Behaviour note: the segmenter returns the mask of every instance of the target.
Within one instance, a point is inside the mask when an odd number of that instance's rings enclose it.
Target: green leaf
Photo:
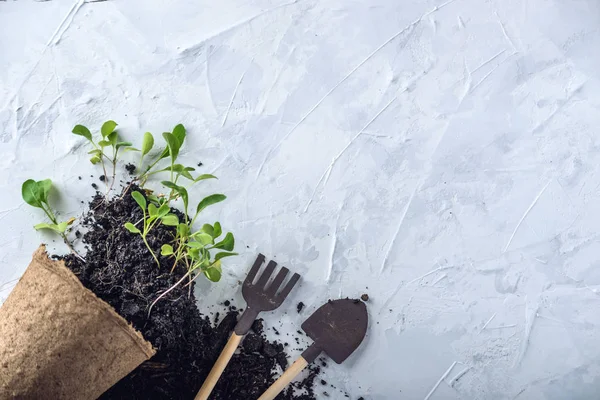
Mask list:
[[[101,156],[102,152],[100,149],[94,149],[90,151],[86,154]]]
[[[116,144],[116,148],[118,149],[122,147],[129,146],[133,145],[132,144],[131,142],[119,142],[117,143]]]
[[[158,214],[158,210],[156,206],[152,203],[151,202],[148,206],[148,212],[151,218],[152,217],[156,217]]]
[[[186,237],[189,233],[189,227],[187,224],[183,223],[179,223],[177,226],[177,234],[182,237]]]
[[[202,180],[211,179],[218,179],[217,177],[211,174],[203,174],[194,179],[194,182],[197,182]]]
[[[162,218],[161,220],[164,225],[171,226],[178,226],[179,224],[179,220],[176,214],[168,214],[163,217]]]
[[[41,223],[34,225],[34,229],[38,230],[45,229],[49,229],[59,233],[64,233],[68,225],[66,222],[65,222],[58,224],[58,225],[45,223]]]
[[[98,156],[94,156],[90,158],[90,162],[94,165],[100,162],[101,160],[102,159]]]
[[[185,127],[181,124],[177,124],[179,125],[176,125],[172,132],[172,133],[178,141],[180,149],[183,144],[186,136],[186,131]]]
[[[215,255],[215,261],[219,260],[226,257],[234,256],[238,255],[238,253],[228,252],[220,252]]]
[[[111,142],[107,140],[102,140],[98,142],[98,145],[103,148],[109,146],[111,146]]]
[[[205,233],[201,233],[197,235],[196,234],[195,238],[197,241],[204,245],[213,244],[214,242],[213,237],[209,234]]]
[[[221,225],[219,222],[215,222],[214,227],[214,231],[212,235],[215,239],[219,237],[222,233],[222,230]]]
[[[156,171],[152,173],[166,172],[170,172],[171,171],[176,172],[180,174],[188,179],[193,181],[194,179],[190,173],[188,172],[190,171],[194,171],[195,169],[191,167],[184,167],[183,165],[179,164],[174,164],[173,166],[169,166],[161,170]]]
[[[141,193],[137,191],[133,191],[132,194],[132,196],[136,202],[140,207],[145,212],[147,203],[145,198],[144,197]]]
[[[122,151],[128,151],[139,152],[142,150],[132,147],[127,147]]]
[[[169,153],[171,157],[171,161],[174,165],[176,159],[177,159],[179,153],[179,149],[180,145],[177,139],[173,134],[168,132],[163,132],[163,136],[168,145]]]
[[[107,137],[109,134],[113,133],[115,129],[118,124],[115,122],[111,120],[109,120],[104,123],[101,128],[101,133],[103,137]]]
[[[161,255],[165,256],[172,255],[173,253],[173,248],[171,245],[167,244],[163,244],[161,247]]]
[[[205,275],[209,280],[213,282],[217,282],[221,279],[222,275],[222,271],[221,264],[220,260],[217,260],[206,269],[203,271]]]
[[[184,209],[187,216],[188,202],[188,194],[187,190],[183,187],[175,184],[173,182],[167,181],[162,181],[161,183],[166,187],[171,189],[178,193],[179,195],[182,199],[184,204]]]
[[[160,204],[160,200],[156,195],[152,194],[148,195],[147,194],[147,199],[151,202],[155,204]]]
[[[73,128],[72,133],[74,134],[85,137],[87,140],[92,141],[92,135],[88,128],[82,125],[77,125]]]
[[[57,228],[59,233],[64,233],[69,225],[70,225],[68,221],[66,221],[58,224]]]
[[[211,236],[212,237],[214,237],[214,229],[212,225],[208,224],[204,224],[201,229],[201,231]]]
[[[228,232],[223,240],[215,244],[214,247],[220,249],[228,251],[233,251],[235,242],[233,234],[230,232]]]
[[[37,181],[38,193],[40,200],[44,203],[48,203],[48,196],[50,191],[52,187],[52,181],[49,179],[44,179],[46,180]]]
[[[23,183],[22,188],[22,196],[24,201],[28,204],[35,207],[42,208],[42,204],[48,202],[48,194],[51,189],[52,185],[52,181],[49,179],[39,181],[35,181],[30,179]]]
[[[200,251],[199,249],[189,248],[189,249],[187,252],[188,256],[193,260],[191,261],[196,261],[200,260]]]
[[[118,139],[118,133],[115,131],[111,132],[106,138],[110,143],[111,145],[116,146]]]
[[[199,213],[207,207],[209,206],[225,200],[226,196],[222,194],[215,194],[208,196],[205,198],[198,204],[196,212],[197,214]]]
[[[158,210],[158,217],[161,218],[169,213],[170,209],[169,205],[165,203],[161,205]]]
[[[194,249],[199,249],[204,248],[205,244],[204,246],[202,243],[195,241],[191,241],[187,243],[187,245],[188,247]]]
[[[153,147],[154,143],[154,139],[152,134],[150,132],[146,132],[144,135],[141,149],[142,155],[145,155],[149,153]]]
[[[124,224],[124,226],[129,232],[134,233],[141,233],[141,231],[133,224],[129,222],[128,222]]]

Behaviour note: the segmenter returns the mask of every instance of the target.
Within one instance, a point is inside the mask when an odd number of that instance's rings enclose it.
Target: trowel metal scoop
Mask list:
[[[288,268],[282,267],[271,283],[268,282],[278,263],[270,261],[255,284],[254,281],[261,266],[265,261],[265,255],[259,254],[254,264],[243,283],[242,291],[247,307],[235,326],[234,331],[194,400],[206,400],[212,391],[245,334],[249,331],[258,314],[263,311],[271,311],[279,307],[301,277],[298,273],[293,274],[290,280],[280,289],[289,272]]]
[[[365,304],[359,300],[347,299],[330,301],[313,313],[301,326],[305,332],[314,342],[284,373],[278,380],[274,382],[258,400],[273,400],[308,364],[312,362],[323,352],[338,364],[345,360],[358,348],[366,333],[368,322],[368,316]]]

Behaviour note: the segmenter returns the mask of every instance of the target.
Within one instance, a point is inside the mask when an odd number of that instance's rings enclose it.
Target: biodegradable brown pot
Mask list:
[[[12,292],[0,309],[0,399],[95,399],[144,361],[149,359],[155,352],[151,345],[123,318],[109,305],[83,286],[76,276],[60,261],[49,260],[43,245],[33,254],[33,260]]]

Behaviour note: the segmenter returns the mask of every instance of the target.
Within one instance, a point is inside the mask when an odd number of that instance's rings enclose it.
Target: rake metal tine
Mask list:
[[[270,277],[275,269],[277,265],[277,263],[276,262],[271,260],[261,275],[256,285],[260,288],[265,288],[267,283],[268,283]]]
[[[278,292],[277,291],[286,277],[289,271],[286,267],[282,267],[280,271],[278,273],[275,278],[269,286],[268,290],[268,294],[270,295],[274,295]]]
[[[244,285],[252,285],[253,282],[259,270],[261,265],[263,264],[265,260],[265,256],[264,255],[259,253],[256,259],[254,264],[248,274],[244,282]]]
[[[279,301],[283,301],[291,291],[300,278],[300,274],[295,273],[294,274],[290,280],[281,291],[277,296],[277,300]]]

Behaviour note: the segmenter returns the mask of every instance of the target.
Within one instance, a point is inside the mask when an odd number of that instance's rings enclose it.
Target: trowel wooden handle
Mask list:
[[[272,400],[297,376],[308,364],[307,360],[305,360],[301,355],[282,375],[262,394],[258,400]]]
[[[243,336],[233,333],[227,343],[203,384],[200,390],[194,400],[207,400],[227,365],[232,357],[240,342]]]

